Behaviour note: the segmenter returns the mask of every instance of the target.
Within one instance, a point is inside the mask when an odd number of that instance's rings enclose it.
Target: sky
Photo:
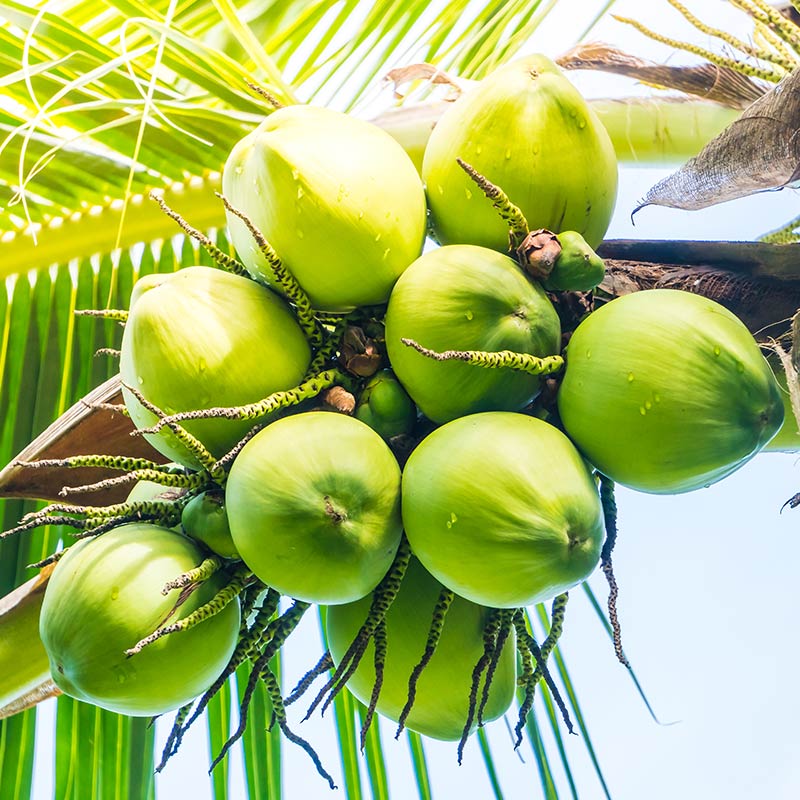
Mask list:
[[[619,605],[625,650],[661,723],[657,724],[649,715],[581,591],[573,590],[561,643],[611,795],[617,800],[704,798],[791,800],[800,796],[797,670],[800,543],[800,510],[779,512],[783,503],[800,489],[800,464],[793,454],[761,454],[732,476],[709,488],[679,496],[654,496],[618,489],[619,538],[613,561],[620,590]],[[619,198],[608,238],[667,238],[751,239],[800,213],[800,198],[794,190],[763,194],[693,213],[652,207],[640,211],[633,227],[629,214],[645,191],[667,172],[663,169],[622,166]],[[463,766],[457,767],[455,745],[426,741],[435,798],[489,798],[490,790],[475,740],[468,745]],[[157,782],[160,798],[210,797],[205,769],[209,761],[202,726],[198,726]],[[515,755],[505,726],[501,720],[487,727],[507,800],[539,797],[541,792],[533,758],[527,744]],[[568,48],[576,33],[575,19],[587,19],[602,3],[561,0],[566,12],[556,11],[528,48],[554,56]],[[341,790],[332,796],[298,748],[284,742],[286,800],[344,796]],[[670,35],[694,35],[666,1],[620,2],[614,11],[636,17]],[[392,740],[393,725],[383,727],[392,799],[415,798],[407,746]],[[654,59],[685,64],[685,59],[608,19],[592,34]],[[288,672],[300,675],[320,653],[315,619],[310,619],[293,635],[285,652]],[[312,741],[339,784],[341,777],[331,717],[298,725],[298,731]],[[582,800],[603,797],[580,737],[567,737],[567,747]],[[742,16],[721,0],[685,0],[701,18],[744,32]],[[577,83],[590,94],[649,93],[625,80],[591,78]],[[244,800],[240,760],[233,758],[231,798]],[[35,798],[51,797],[52,774],[38,770]],[[603,577],[598,573],[589,580],[599,598],[607,595]],[[52,704],[41,706],[42,728],[53,720]],[[45,763],[51,750],[43,734],[39,763]],[[570,796],[563,774],[555,775],[562,796]]]

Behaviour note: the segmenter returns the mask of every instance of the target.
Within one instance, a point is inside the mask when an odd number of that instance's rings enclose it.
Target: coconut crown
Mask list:
[[[575,88],[552,61],[538,54],[512,62],[496,71],[460,97],[443,115],[430,136],[424,155],[422,174],[426,189],[433,231],[441,244],[470,243],[506,252],[508,247],[508,228],[491,204],[455,160],[461,158],[499,188],[523,211],[531,230],[544,227],[557,233],[570,229],[581,233],[591,247],[596,247],[603,238],[613,213],[617,189],[617,165],[613,145],[601,122]]]

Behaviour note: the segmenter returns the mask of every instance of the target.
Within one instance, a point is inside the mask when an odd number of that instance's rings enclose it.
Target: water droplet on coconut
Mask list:
[[[476,148],[476,154],[480,155],[482,151],[482,148],[479,144]]]
[[[465,189],[465,193],[466,197],[468,200],[472,199],[473,195],[472,191],[469,189]]]
[[[359,211],[358,218],[359,220],[363,219],[364,215],[364,213],[363,211]]]
[[[117,586],[113,586],[115,587],[112,587],[111,595],[111,599],[112,601],[118,599],[120,592],[119,587]]]
[[[375,241],[378,242],[381,240],[381,233],[378,233],[375,237]]]
[[[586,125],[586,123],[584,119],[580,119],[578,125],[580,129],[584,129]]]
[[[440,195],[442,195],[444,194],[444,190],[442,186],[443,185],[438,185],[437,188]]]
[[[301,199],[304,195],[304,191],[303,191],[302,187],[298,186],[297,193],[297,199]]]
[[[386,260],[389,256],[391,250],[390,248],[386,248],[383,253],[383,257],[382,255],[383,260]]]
[[[721,352],[721,350],[719,346],[715,346],[714,349],[714,354],[715,356],[719,356]]]
[[[633,382],[635,378],[634,373],[630,372],[629,372],[627,377],[627,381],[629,382]]]
[[[299,172],[296,170],[292,170],[292,176],[294,180],[298,180],[299,176]]]
[[[586,354],[586,358],[589,359],[591,358],[591,350],[588,350],[587,348]]]
[[[465,314],[466,319],[468,320],[472,320],[474,316],[472,311],[471,310],[467,310]]]
[[[652,408],[652,403],[650,400],[646,400],[648,401],[645,401],[645,407],[648,411],[649,410]]]
[[[640,414],[644,416],[647,412],[647,409],[643,406],[641,406],[640,409]]]
[[[138,376],[138,381],[139,385],[143,385],[144,381],[145,380],[141,377],[143,376]]]
[[[243,171],[243,167],[241,165],[237,165],[234,171],[236,175],[241,175]]]
[[[510,149],[507,149],[505,152],[505,158],[506,160],[510,160],[512,156],[512,153]]]
[[[453,525],[454,524],[458,521],[458,519],[457,515],[453,512],[451,512],[450,517],[450,521]]]
[[[205,372],[207,368],[207,363],[205,359],[201,357],[198,362],[198,370],[201,372]]]
[[[296,231],[296,235],[299,239],[303,239],[304,238],[304,234],[302,230],[298,229]]]
[[[661,402],[661,398],[660,394],[656,393],[654,393],[653,396],[654,402],[659,403]]]

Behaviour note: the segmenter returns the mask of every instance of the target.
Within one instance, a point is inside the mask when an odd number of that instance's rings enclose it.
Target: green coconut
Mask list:
[[[360,396],[355,412],[355,417],[365,423],[387,440],[395,436],[410,433],[417,419],[417,411],[415,405],[392,371],[387,369],[376,373],[365,386]]]
[[[509,369],[488,369],[455,361],[440,362],[431,359],[402,343],[401,338],[410,338],[427,348],[438,351],[451,350],[515,351],[541,357],[558,353],[560,348],[560,323],[556,313],[540,285],[528,279],[512,259],[489,249],[470,245],[452,245],[435,249],[423,255],[404,273],[392,292],[386,315],[385,339],[390,362],[400,382],[425,415],[436,422],[442,423],[462,415],[487,410],[518,410],[530,402],[540,391],[540,377]]]
[[[155,525],[134,522],[73,545],[59,561],[49,581],[41,609],[40,634],[49,658],[52,676],[57,686],[70,696],[116,712],[134,716],[154,716],[178,708],[204,692],[224,669],[236,645],[241,617],[237,600],[191,629],[161,637],[130,658],[124,653],[166,621],[176,603],[178,592],[162,595],[162,588],[169,581],[200,564],[204,557],[199,547],[187,537]],[[186,598],[169,621],[182,619],[208,601],[224,586],[225,575],[217,572]]]
[[[181,517],[181,524],[185,533],[191,538],[202,543],[213,552],[225,558],[236,559],[241,558],[231,536],[224,499],[224,492],[210,490],[201,493],[190,500],[184,508]]]
[[[459,740],[467,720],[473,669],[482,655],[484,647],[482,634],[491,610],[456,595],[447,613],[438,645],[430,661],[419,677],[414,703],[406,722],[408,728],[433,738],[451,741]],[[424,652],[432,617],[442,586],[412,557],[397,596],[385,615],[387,654],[377,711],[397,723],[407,700],[409,678]],[[338,665],[366,618],[370,607],[370,597],[360,601],[328,608],[326,622],[327,638],[334,664]],[[504,646],[494,674],[483,716],[484,721],[496,719],[507,711],[514,697],[516,679],[515,662],[515,634],[512,630]],[[375,679],[374,644],[371,640],[357,669],[347,682],[347,687],[362,703],[369,704]],[[478,699],[483,695],[483,677],[478,692]]]
[[[597,564],[604,535],[602,509],[596,483],[581,455],[559,429],[537,418],[506,412],[491,412],[461,417],[433,431],[412,453],[403,471],[402,498],[403,523],[411,548],[427,570],[450,589],[478,604],[511,609],[547,600],[585,580]]]
[[[223,191],[232,205],[246,214],[263,234],[309,296],[315,309],[336,310],[385,303],[396,279],[421,252],[426,230],[426,210],[423,186],[411,159],[391,136],[373,124],[326,108],[298,105],[275,110],[256,129],[235,145],[223,170]],[[229,233],[238,255],[252,274],[270,282],[271,272],[248,230],[239,218],[228,213]]]
[[[683,291],[660,289],[633,293],[611,301],[588,316],[577,328],[568,346],[566,373],[558,394],[558,407],[565,430],[590,462],[609,478],[631,488],[654,493],[679,493],[707,486],[731,474],[761,450],[779,429],[785,416],[779,386],[751,333],[734,314],[710,299]]]
[[[470,243],[506,252],[508,248],[508,228],[490,202],[457,163],[459,157],[500,188],[523,211],[531,230],[545,228],[558,233],[569,229],[581,233],[591,247],[597,247],[607,230],[614,208],[617,188],[617,165],[613,146],[603,125],[578,92],[553,62],[541,55],[531,55],[501,67],[463,95],[443,114],[433,131],[425,151],[422,169],[434,233],[441,244]]]
[[[302,381],[311,360],[310,346],[286,303],[271,291],[249,279],[208,267],[194,266],[173,273],[153,276],[136,284],[121,346],[120,372],[123,383],[137,389],[146,399],[167,414],[219,406],[237,406],[255,402],[277,391],[291,389]],[[226,454],[257,421],[216,418],[187,421],[183,426],[217,458]],[[144,434],[151,445],[170,459],[193,469],[200,464],[166,427],[156,434]],[[158,418],[143,406],[130,390],[123,388],[124,403],[138,429],[153,425]]]
[[[605,275],[605,263],[586,242],[582,235],[575,231],[564,231],[557,236],[562,249],[549,276],[541,282],[544,288],[550,291],[590,291],[601,283]]]
[[[310,412],[278,420],[254,436],[244,447],[234,462],[226,485],[226,505],[232,540],[245,563],[263,582],[282,593],[303,601],[331,604],[351,602],[371,592],[390,567],[399,545],[401,534],[399,465],[383,439],[366,424],[345,415],[327,412]]]

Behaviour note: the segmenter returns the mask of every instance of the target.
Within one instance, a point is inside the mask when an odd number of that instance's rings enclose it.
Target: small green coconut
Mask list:
[[[406,722],[407,728],[437,739],[455,741],[460,739],[467,721],[473,669],[484,652],[483,632],[491,610],[456,596],[447,612],[438,645],[417,683],[415,700]],[[443,587],[412,557],[396,598],[385,614],[387,653],[377,712],[397,722],[407,701],[410,676],[423,655],[434,610]],[[360,601],[328,608],[326,625],[328,642],[334,662],[338,665],[367,617],[370,606],[370,597]],[[512,630],[503,648],[495,670],[483,716],[484,721],[496,719],[507,711],[514,697],[516,678],[515,634]],[[375,679],[374,658],[374,643],[370,642],[355,672],[347,682],[347,687],[362,703],[369,704]],[[482,697],[484,678],[482,678],[477,697]]]
[[[385,303],[396,279],[421,252],[426,232],[426,210],[423,186],[412,161],[393,137],[371,123],[326,108],[298,105],[276,110],[234,147],[223,169],[223,190],[231,204],[250,218],[309,296],[314,307],[321,310],[344,310],[359,306]],[[271,282],[271,271],[241,219],[228,213],[230,235],[238,255],[253,275]]]
[[[708,298],[677,290],[660,289],[636,292],[616,299],[591,313],[577,328],[568,346],[566,373],[558,393],[558,408],[566,432],[593,465],[612,480],[634,489],[654,493],[679,493],[707,486],[734,472],[764,447],[780,428],[785,415],[779,385],[751,333],[733,313]]]
[[[509,369],[488,369],[455,361],[435,361],[404,344],[402,338],[411,339],[426,348],[438,351],[454,350],[511,351],[542,357],[557,354],[560,348],[560,324],[557,314],[540,285],[528,279],[512,259],[490,249],[469,245],[452,245],[435,249],[418,258],[402,276],[393,290],[385,318],[386,347],[395,374],[421,411],[433,421],[442,423],[462,415],[486,410],[518,410],[530,402],[540,391],[540,377]]]
[[[231,536],[224,499],[224,492],[210,490],[201,493],[190,500],[184,508],[181,517],[181,524],[185,533],[193,539],[202,543],[213,552],[225,558],[238,559],[240,556]]]
[[[391,370],[381,370],[372,377],[365,386],[360,396],[355,412],[355,417],[365,423],[387,440],[395,436],[410,433],[417,419],[416,406]]]
[[[549,276],[542,281],[542,285],[549,291],[590,291],[601,283],[605,275],[605,263],[586,242],[582,235],[575,231],[562,231],[557,237],[562,249]]]
[[[245,563],[265,584],[296,599],[327,604],[350,602],[370,593],[388,570],[398,549],[402,528],[400,513],[400,467],[383,439],[367,425],[347,415],[325,412],[309,412],[278,420],[255,435],[235,458],[226,486],[226,505],[232,540]]]
[[[563,433],[541,419],[508,412],[490,412],[462,417],[432,431],[412,453],[403,471],[402,504],[404,528],[413,552],[434,577],[463,597],[486,606],[513,608],[547,600],[586,579],[598,563],[604,533],[602,509],[596,483],[583,458]]]
[[[523,212],[531,229],[546,228],[558,233],[569,229],[581,233],[591,247],[597,247],[605,233],[613,213],[617,188],[617,165],[613,146],[603,125],[578,92],[553,62],[541,55],[531,55],[501,67],[455,101],[436,124],[426,147],[422,169],[434,233],[441,244],[470,243],[504,252],[508,251],[508,227],[490,202],[455,161],[460,158],[501,189]]]
[[[73,545],[59,561],[49,581],[41,609],[40,634],[49,658],[54,682],[65,694],[115,712],[135,716],[154,716],[176,709],[206,691],[225,667],[235,647],[239,632],[240,614],[237,600],[191,629],[163,636],[129,658],[125,653],[166,621],[179,621],[210,600],[225,583],[225,573],[217,573],[203,583],[170,617],[179,593],[161,594],[165,583],[198,566],[205,557],[197,545],[184,535],[148,523],[131,523]]]
[[[245,405],[262,399],[275,392],[290,389],[302,381],[310,362],[311,348],[285,301],[253,280],[208,267],[195,266],[137,281],[121,347],[120,372],[124,384],[138,390],[144,398],[167,414],[200,409]],[[217,458],[228,452],[258,420],[216,418],[187,421],[183,426]],[[200,465],[195,457],[166,427],[156,434],[145,434],[145,438],[166,457],[194,469]],[[132,420],[138,428],[150,427],[158,417],[143,406],[131,391],[124,387],[123,396]]]

